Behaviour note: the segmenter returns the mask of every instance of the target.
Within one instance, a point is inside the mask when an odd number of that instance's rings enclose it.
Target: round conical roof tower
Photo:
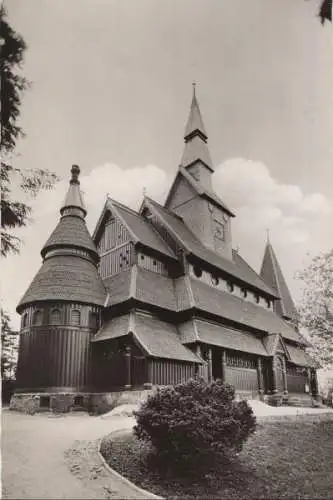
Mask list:
[[[18,305],[17,312],[21,312],[29,304],[42,301],[70,301],[102,306],[104,303],[106,294],[104,286],[98,273],[97,266],[99,259],[98,253],[86,226],[85,217],[87,213],[80,188],[79,176],[80,170],[76,164],[71,167],[71,176],[69,188],[63,205],[60,210],[61,217],[59,222],[42,249],[43,264]]]

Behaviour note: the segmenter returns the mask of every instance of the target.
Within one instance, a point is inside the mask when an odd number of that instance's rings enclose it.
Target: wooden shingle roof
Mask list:
[[[146,355],[160,358],[191,362],[194,363],[201,363],[201,360],[189,349],[181,343],[179,334],[175,326],[150,315],[134,311],[125,315],[107,320],[104,324],[92,339],[92,343],[121,337],[127,335],[132,334],[134,339],[140,346]]]
[[[180,336],[175,325],[160,320],[155,317],[142,314],[136,312],[134,322],[134,336],[147,353],[147,354],[151,356],[198,363],[202,361],[189,349],[181,343]]]
[[[285,338],[304,344],[303,338],[286,322],[272,311],[268,310],[261,306],[259,306],[226,292],[215,289],[210,286],[195,279],[191,278],[190,282],[196,308],[237,323],[242,324],[260,331],[268,333],[279,333]]]
[[[239,330],[228,328],[224,326],[201,320],[194,320],[195,323],[199,342],[200,341],[209,344],[233,350],[241,351],[264,356],[268,356],[266,350],[260,338],[258,338],[253,334],[243,332]]]
[[[146,202],[174,236],[185,249],[189,253],[204,261],[222,271],[231,277],[238,279],[242,283],[247,284],[273,298],[276,298],[276,293],[268,286],[264,282],[256,272],[234,251],[232,260],[224,258],[211,250],[205,247],[189,228],[185,224],[181,218],[164,207],[147,197]]]
[[[177,306],[176,299],[174,294],[173,281],[172,279],[144,269],[135,265],[128,269],[103,281],[108,293],[108,299],[106,305],[108,307],[124,302],[130,299],[135,299],[140,302],[154,305],[163,309],[171,311],[177,311]]]
[[[46,255],[47,250],[56,247],[74,246],[83,248],[93,253],[97,256],[97,249],[93,242],[85,223],[84,219],[82,218],[71,215],[66,215],[61,218],[53,232],[51,234],[44,246],[41,252],[42,256]]]
[[[36,301],[60,300],[78,302],[99,305],[103,305],[106,297],[106,292],[96,267],[91,261],[80,257],[69,255],[59,255],[45,260],[17,307],[17,311],[20,312],[23,306]]]
[[[275,291],[280,300],[276,301],[275,306],[277,312],[280,316],[297,321],[298,317],[298,314],[280,266],[270,241],[267,241],[260,274],[265,283]]]

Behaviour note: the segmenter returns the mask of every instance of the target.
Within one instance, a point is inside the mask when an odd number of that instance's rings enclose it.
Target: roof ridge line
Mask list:
[[[190,250],[188,246],[186,244],[173,229],[168,222],[163,219],[163,221],[165,225],[168,229],[169,231],[175,238],[185,249],[186,251],[190,252]],[[154,203],[153,201],[152,206],[153,210],[155,210],[155,215],[156,213],[156,208],[154,207]],[[165,207],[160,206],[160,208],[167,211],[168,210],[163,208]],[[181,222],[184,222],[180,218],[176,216]],[[170,215],[177,215],[170,212],[169,211]],[[159,214],[156,215],[159,216]],[[149,199],[148,202],[149,204]]]
[[[121,215],[117,209],[117,207],[115,207],[112,200],[111,199],[107,200],[109,201],[111,209],[113,209],[118,218],[119,218],[128,231],[132,237],[136,244],[139,240],[135,233],[134,233],[132,229],[127,223]]]
[[[135,215],[140,217],[142,215],[138,212],[137,212],[133,209],[114,199],[115,198],[108,197],[108,198],[112,204],[113,205],[117,205],[121,208]]]

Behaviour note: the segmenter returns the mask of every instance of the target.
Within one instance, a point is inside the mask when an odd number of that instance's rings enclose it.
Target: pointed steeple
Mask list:
[[[198,103],[196,95],[196,84],[194,81],[193,86],[193,94],[191,106],[190,113],[187,124],[185,130],[185,142],[188,142],[193,134],[198,134],[202,136],[203,140],[207,141],[207,134],[203,122],[202,117]]]
[[[80,188],[80,182],[78,178],[80,173],[80,169],[78,165],[73,165],[71,169],[71,176],[70,183],[63,205],[60,210],[61,215],[74,215],[85,218],[87,212],[82,194]]]
[[[260,273],[260,275],[264,282],[274,290],[280,298],[280,300],[275,301],[275,312],[285,319],[297,322],[298,314],[280,266],[270,241],[269,237],[269,233],[267,230],[267,239],[265,251]]]
[[[195,84],[193,86],[193,94],[189,117],[186,125],[184,138],[185,144],[183,155],[180,163],[182,167],[187,168],[196,180],[202,181],[207,187],[211,186],[210,174],[214,171],[212,162],[207,144],[207,134],[204,125],[198,102],[196,95]]]

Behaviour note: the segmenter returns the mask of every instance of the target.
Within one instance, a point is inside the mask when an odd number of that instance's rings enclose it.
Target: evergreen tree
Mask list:
[[[15,378],[15,369],[17,361],[18,343],[19,338],[18,333],[11,328],[9,315],[6,312],[2,311],[1,320],[1,374],[2,380],[10,380]]]
[[[24,226],[29,222],[29,216],[31,212],[31,207],[17,198],[13,191],[13,185],[18,186],[23,194],[37,195],[40,190],[52,188],[57,179],[56,175],[45,170],[39,169],[21,169],[13,166],[11,161],[16,147],[17,140],[24,135],[23,131],[18,122],[20,111],[22,93],[28,88],[28,82],[20,71],[26,46],[24,39],[12,29],[7,19],[7,14],[3,6],[0,6],[0,44],[1,48],[0,63],[1,93],[1,169],[0,176],[1,198],[1,256],[5,257],[10,253],[19,253],[21,239],[12,233],[16,228]],[[18,334],[11,329],[9,315],[1,309],[1,323],[2,327],[1,336],[2,349],[1,354],[1,372],[3,380],[13,378],[17,355],[18,339]]]
[[[28,81],[19,73],[22,63],[26,45],[22,37],[14,31],[8,23],[6,11],[2,5],[0,9],[0,34],[1,54],[0,61],[1,83],[1,170],[0,178],[1,188],[1,255],[5,256],[9,253],[18,253],[21,241],[13,232],[15,228],[25,226],[29,221],[29,216],[31,212],[31,207],[25,203],[17,199],[13,194],[12,186],[16,184],[25,193],[35,196],[42,189],[50,189],[56,181],[56,175],[44,169],[21,169],[13,166],[11,161],[15,150],[17,140],[25,134],[18,123],[22,93],[28,88]]]

